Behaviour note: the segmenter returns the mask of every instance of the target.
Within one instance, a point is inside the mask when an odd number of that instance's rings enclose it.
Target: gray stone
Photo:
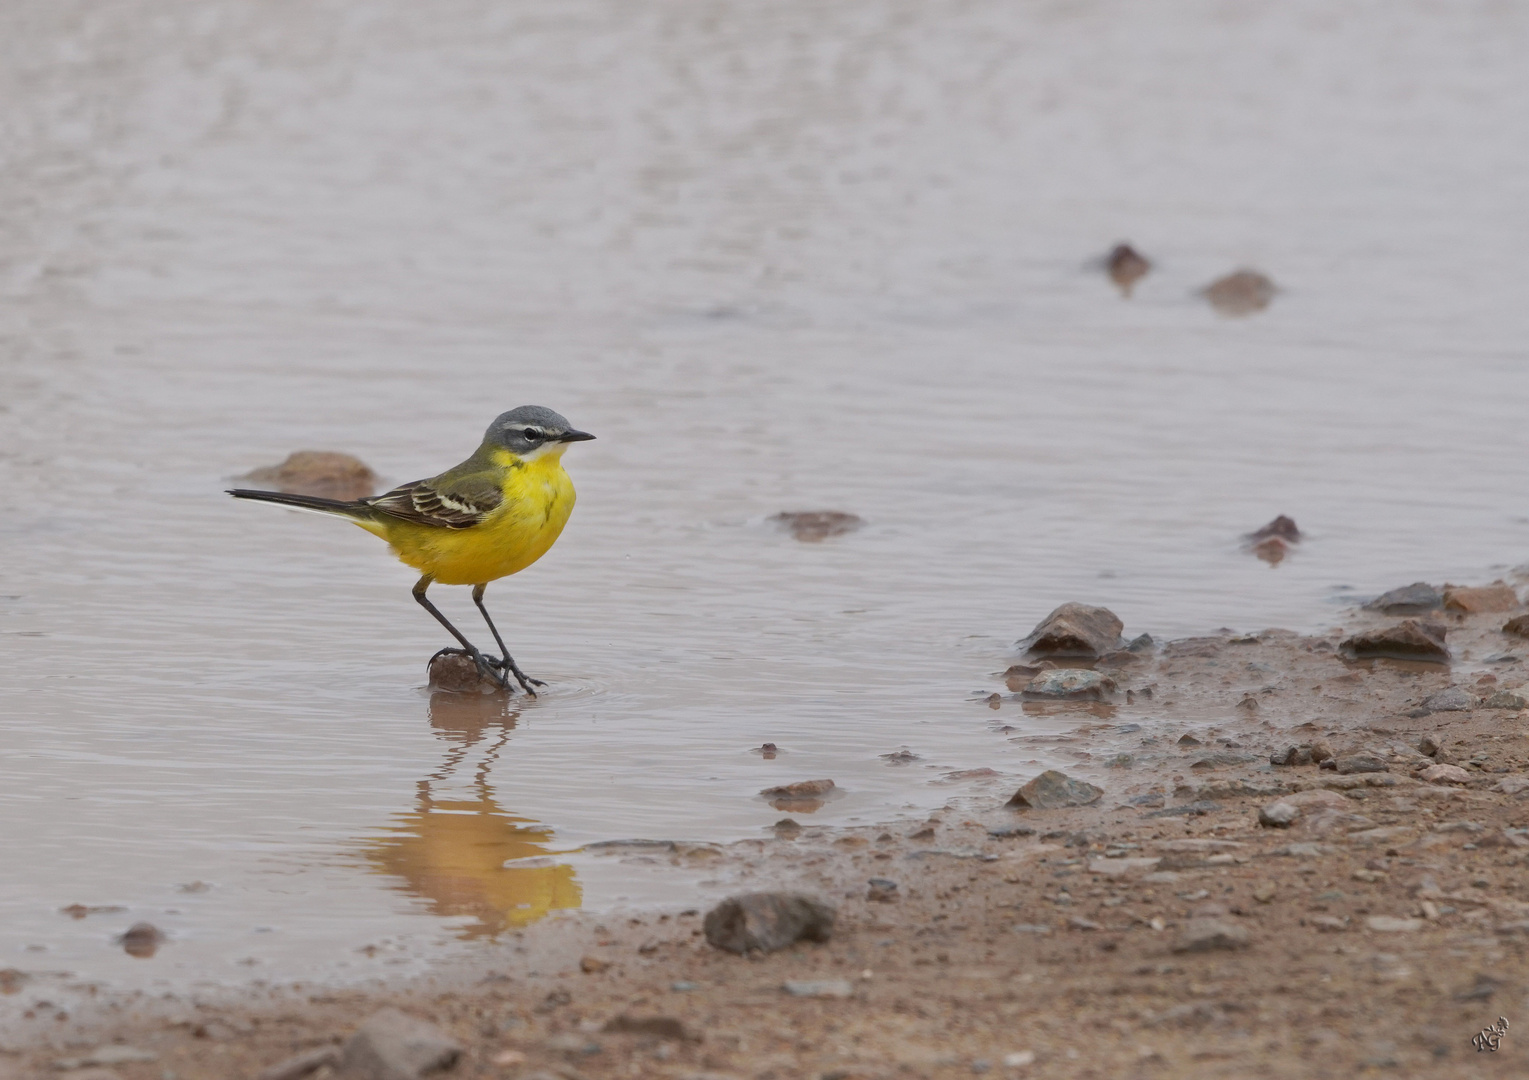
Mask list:
[[[1299,808],[1285,801],[1277,801],[1260,809],[1259,816],[1260,825],[1271,828],[1287,828],[1300,816]]]
[[[899,898],[899,888],[898,883],[889,879],[879,878],[873,878],[868,880],[868,888],[866,897],[868,901],[885,903],[894,902]]]
[[[1508,709],[1517,710],[1529,708],[1529,700],[1514,691],[1503,689],[1499,689],[1481,702],[1482,707],[1490,709]]]
[[[1017,643],[1017,647],[1035,654],[1074,656],[1095,659],[1120,647],[1123,623],[1108,609],[1069,602],[1057,608],[1037,625],[1031,634]]]
[[[1034,836],[1037,830],[1033,827],[1022,825],[1004,825],[988,829],[988,836],[996,838],[1008,838]]]
[[[388,1006],[372,1014],[344,1046],[340,1059],[339,1075],[347,1080],[416,1080],[431,1073],[452,1068],[463,1054],[462,1046],[434,1024]]]
[[[1040,697],[1079,700],[1101,700],[1117,687],[1114,680],[1095,671],[1084,669],[1059,668],[1041,673],[1025,685],[1023,693],[1027,697]]]
[[[1177,953],[1192,953],[1216,951],[1231,951],[1248,947],[1251,941],[1248,931],[1239,926],[1220,919],[1200,917],[1187,920],[1171,950]]]
[[[1460,687],[1449,687],[1429,695],[1422,703],[1422,708],[1430,712],[1461,711],[1469,710],[1475,705],[1475,699],[1469,692]]]
[[[1025,808],[1044,809],[1088,805],[1098,801],[1103,795],[1102,789],[1083,781],[1075,780],[1056,770],[1048,770],[1019,788],[1006,805]]]
[[[715,948],[741,955],[753,950],[773,952],[803,940],[825,942],[831,937],[836,915],[835,909],[826,903],[803,894],[780,892],[760,892],[738,895],[724,900],[705,915],[703,926],[706,939]]]
[[[1147,633],[1143,633],[1132,639],[1125,647],[1127,651],[1137,654],[1152,652],[1155,648],[1154,639]]]
[[[1389,658],[1441,663],[1449,663],[1450,653],[1445,643],[1447,628],[1440,624],[1409,619],[1391,626],[1351,636],[1341,643],[1340,649],[1344,654],[1353,658]]]
[[[1336,758],[1336,771],[1342,774],[1387,772],[1390,766],[1383,758],[1368,751],[1341,755]]]
[[[1230,751],[1213,751],[1201,755],[1191,764],[1190,768],[1202,770],[1244,764],[1257,760],[1257,756],[1253,754]]]
[[[783,985],[784,992],[795,997],[826,998],[847,998],[853,995],[853,984],[847,980],[787,980]]]
[[[338,1065],[340,1054],[337,1047],[327,1046],[303,1052],[288,1058],[277,1064],[269,1067],[258,1074],[258,1080],[298,1080],[326,1066],[332,1067]]]
[[[1420,753],[1431,757],[1437,755],[1444,745],[1441,736],[1434,734],[1424,734],[1419,740],[1417,747]]]
[[[1390,615],[1408,615],[1425,614],[1443,607],[1444,600],[1442,592],[1425,582],[1416,582],[1411,585],[1390,590],[1366,604],[1366,608]]]
[[[1220,804],[1210,800],[1198,800],[1188,804],[1161,809],[1144,814],[1144,818],[1161,818],[1179,816],[1202,816],[1221,810]]]

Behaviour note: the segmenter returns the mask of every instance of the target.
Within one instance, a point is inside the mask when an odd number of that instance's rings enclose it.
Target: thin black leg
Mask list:
[[[545,682],[530,678],[523,673],[515,663],[485,606],[483,600],[486,584],[479,584],[474,587],[472,595],[474,602],[480,611],[501,650],[504,669],[513,674],[525,692],[532,697],[537,696],[531,685],[546,686]]]
[[[482,655],[446,618],[427,598],[426,591],[434,579],[428,574],[423,576],[412,590],[414,598],[441,623],[461,645],[464,653],[472,658],[481,674],[492,679],[502,687],[508,690],[508,679],[503,673],[494,671],[494,667]]]

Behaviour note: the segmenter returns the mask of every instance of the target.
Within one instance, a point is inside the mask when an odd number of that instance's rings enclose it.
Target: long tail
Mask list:
[[[297,509],[346,517],[359,520],[372,520],[376,512],[364,501],[343,501],[292,493],[243,489],[231,489],[226,492],[236,498],[273,503]]]

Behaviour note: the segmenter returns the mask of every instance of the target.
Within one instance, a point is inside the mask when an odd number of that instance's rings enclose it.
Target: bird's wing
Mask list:
[[[382,495],[362,500],[374,509],[389,516],[425,525],[453,529],[469,528],[478,524],[503,503],[504,498],[497,478],[493,473],[475,472],[456,476],[454,470],[440,476],[404,485]]]

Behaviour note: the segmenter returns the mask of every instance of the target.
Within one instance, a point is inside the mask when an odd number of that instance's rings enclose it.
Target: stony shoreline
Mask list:
[[[862,1078],[908,1076],[1351,1076],[1366,1070],[1446,1077],[1529,1072],[1529,710],[1521,710],[1529,643],[1502,630],[1512,612],[1440,610],[1428,615],[1447,638],[1451,664],[1345,656],[1344,642],[1402,621],[1380,611],[1345,612],[1342,629],[1319,635],[1222,633],[1099,657],[1079,667],[1109,678],[1096,694],[1050,700],[1024,688],[1055,664],[1004,673],[987,716],[1006,736],[1072,758],[1067,769],[1103,791],[1093,802],[1044,810],[1007,805],[1021,776],[973,777],[976,790],[914,827],[823,828],[804,820],[704,854],[752,885],[807,892],[838,908],[831,940],[741,957],[708,946],[696,907],[620,918],[577,912],[505,936],[470,967],[387,992],[268,992],[226,1005],[122,1004],[62,1021],[35,1007],[29,1030],[5,1033],[0,1079],[149,1080],[242,1077],[336,1076],[334,1051],[375,1011],[390,1006],[435,1025],[461,1056],[444,1077]],[[1513,1024],[1495,1052],[1477,1053],[1470,1039],[1503,1016]],[[1074,720],[1063,735],[1026,732],[1026,717]],[[34,992],[20,972],[5,989]]]

